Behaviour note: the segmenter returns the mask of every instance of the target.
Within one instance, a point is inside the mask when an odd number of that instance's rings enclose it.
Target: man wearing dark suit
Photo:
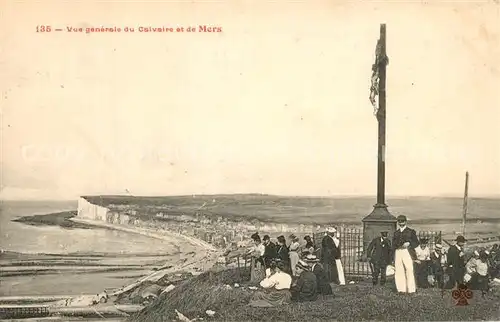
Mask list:
[[[333,291],[328,278],[325,271],[323,267],[319,262],[319,259],[314,255],[306,255],[305,260],[311,267],[311,271],[315,274],[317,282],[317,289],[319,294],[326,295],[333,295]]]
[[[446,263],[446,256],[440,243],[436,243],[434,252],[431,253],[430,258],[430,269],[431,275],[433,275],[437,286],[441,289],[444,287],[444,274]]]
[[[448,283],[447,288],[453,288],[459,284],[463,283],[463,279],[466,271],[465,266],[464,247],[466,240],[463,236],[458,236],[456,239],[456,244],[450,247],[448,251],[447,258],[448,274],[450,278]]]
[[[387,267],[392,261],[392,252],[391,243],[388,238],[388,231],[381,231],[381,237],[378,237],[372,240],[367,250],[367,256],[370,262],[372,270],[372,279],[373,285],[377,285],[379,274],[380,276],[380,285],[384,285],[386,281],[386,271]]]
[[[333,239],[333,235],[334,235],[336,231],[333,227],[329,227],[324,238],[322,239],[321,258],[321,262],[324,268],[326,274],[330,281],[340,285],[336,264],[337,257],[340,257],[339,251]]]
[[[270,239],[269,235],[265,235],[263,238],[263,243],[265,247],[264,257],[263,255],[265,266],[267,268],[271,267],[270,266],[271,261],[276,259],[278,257],[277,254],[277,246]]]
[[[398,228],[395,232],[393,238],[394,262],[395,272],[394,277],[397,290],[400,293],[416,293],[416,287],[414,271],[414,265],[413,261],[417,259],[416,257],[415,248],[420,244],[415,230],[407,227],[407,219],[403,214],[397,217]]]

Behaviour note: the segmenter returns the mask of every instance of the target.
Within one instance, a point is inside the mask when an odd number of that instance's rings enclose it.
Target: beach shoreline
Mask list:
[[[135,282],[140,278],[153,274],[161,268],[163,274],[181,271],[196,273],[203,271],[207,265],[214,263],[217,256],[217,251],[212,245],[178,234],[166,231],[161,234],[150,231],[114,226],[101,222],[82,220],[73,220],[76,215],[76,210],[54,213],[21,217],[13,220],[24,224],[35,226],[57,226],[67,229],[101,229],[118,230],[126,233],[143,235],[149,238],[159,238],[176,245],[175,250],[167,254],[142,253],[136,254],[106,253],[94,253],[90,252],[54,254],[17,252],[4,250],[0,253],[0,274],[2,281],[0,288],[0,295],[4,296],[27,295],[36,295],[77,294],[101,292],[105,289],[119,289]],[[57,284],[56,291],[52,291],[54,282]],[[36,276],[36,280],[31,281]]]

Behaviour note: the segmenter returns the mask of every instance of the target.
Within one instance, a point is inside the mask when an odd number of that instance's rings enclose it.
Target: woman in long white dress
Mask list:
[[[292,241],[292,242],[289,247],[289,252],[290,262],[292,269],[292,275],[294,276],[298,276],[298,275],[295,268],[297,264],[299,261],[299,252],[300,246],[299,239],[295,235],[291,235],[290,237]]]

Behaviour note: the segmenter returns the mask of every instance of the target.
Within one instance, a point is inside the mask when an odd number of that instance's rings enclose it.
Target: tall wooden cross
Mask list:
[[[379,76],[378,91],[378,109],[376,114],[378,122],[378,150],[377,195],[377,204],[374,206],[383,207],[387,207],[385,203],[385,160],[386,138],[386,67],[388,62],[386,52],[386,25],[381,23],[380,28],[379,52],[376,53],[381,56],[376,61]]]
[[[377,178],[377,200],[372,212],[362,220],[363,224],[363,239],[365,250],[372,239],[379,236],[381,231],[388,231],[391,236],[396,229],[396,219],[388,210],[385,201],[385,161],[386,139],[386,67],[388,63],[388,59],[386,53],[386,24],[380,24],[380,38],[377,43],[376,52],[376,60],[372,67],[372,84],[370,94],[370,100],[375,110],[378,123],[378,143]],[[378,103],[376,98],[378,95]]]

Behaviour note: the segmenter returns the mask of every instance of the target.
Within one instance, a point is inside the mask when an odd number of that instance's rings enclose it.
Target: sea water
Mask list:
[[[77,202],[41,201],[3,201],[0,210],[0,248],[7,251],[26,253],[64,254],[73,253],[102,253],[125,254],[165,254],[172,251],[172,245],[162,240],[152,239],[144,236],[118,231],[98,228],[92,229],[64,228],[57,226],[34,226],[12,221],[23,216],[28,216],[66,211],[77,210]]]
[[[119,288],[135,281],[142,276],[151,273],[152,268],[176,260],[182,250],[179,243],[145,237],[141,235],[100,228],[85,229],[77,228],[64,228],[57,226],[34,226],[11,221],[20,217],[76,210],[77,202],[2,201],[0,213],[0,250],[27,254],[71,254],[71,257],[60,257],[54,260],[47,256],[23,256],[25,262],[21,268],[41,270],[40,264],[49,270],[44,272],[39,271],[14,273],[5,271],[0,274],[0,296],[66,295],[92,294],[108,289]],[[115,266],[134,265],[135,269],[117,270],[103,268],[92,272],[79,271],[80,265],[110,265]],[[1,267],[20,266],[18,259],[4,259],[0,258]],[[57,270],[59,265],[65,265],[64,270]],[[75,264],[63,263],[68,261],[75,261]]]

